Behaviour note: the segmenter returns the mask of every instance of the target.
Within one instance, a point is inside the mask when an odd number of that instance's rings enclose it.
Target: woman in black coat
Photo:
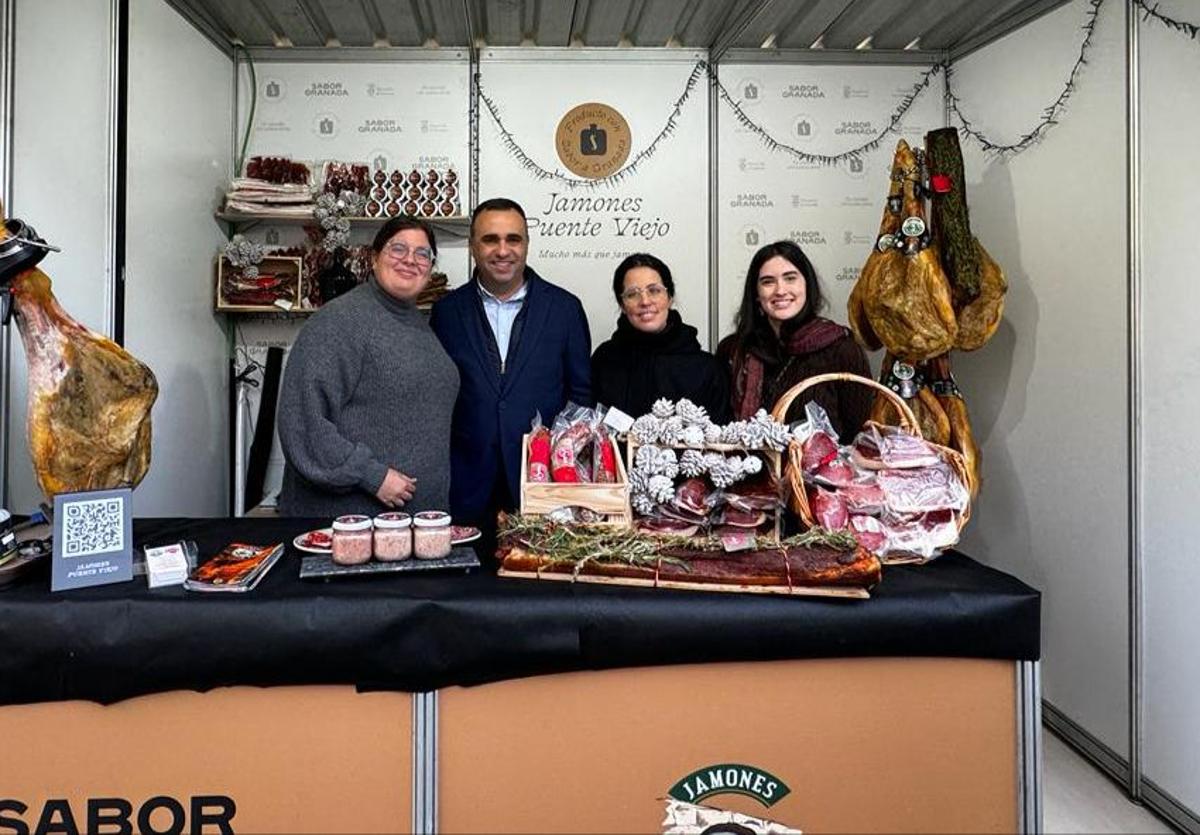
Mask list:
[[[729,384],[725,366],[699,345],[696,328],[685,324],[673,306],[675,289],[670,270],[660,259],[648,254],[633,254],[624,259],[614,272],[613,291],[621,311],[616,330],[611,338],[596,349],[591,360],[593,396],[598,404],[616,407],[634,417],[648,413],[656,399],[678,400],[684,397],[706,408],[711,419],[718,423],[728,422],[730,413]]]

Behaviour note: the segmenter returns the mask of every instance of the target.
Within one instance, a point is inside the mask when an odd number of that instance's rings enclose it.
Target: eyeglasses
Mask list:
[[[432,263],[435,257],[431,249],[424,247],[411,248],[401,242],[384,246],[384,251],[391,260],[398,262],[403,261],[410,253],[416,263],[422,265],[428,265]]]
[[[631,288],[624,291],[621,295],[621,299],[625,302],[635,302],[644,296],[651,300],[656,300],[660,299],[667,294],[666,288],[660,284],[654,284],[641,288]]]

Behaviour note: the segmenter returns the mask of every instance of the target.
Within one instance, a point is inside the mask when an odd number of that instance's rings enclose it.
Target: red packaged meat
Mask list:
[[[924,440],[896,427],[869,422],[854,440],[851,451],[851,460],[857,466],[864,469],[894,469],[924,467],[938,463],[941,459],[934,447]]]
[[[867,550],[879,556],[885,553],[887,549],[887,535],[881,522],[873,516],[859,515],[852,515],[849,519],[849,530],[859,544]]]
[[[824,431],[817,430],[802,444],[802,468],[805,473],[813,473],[836,458],[838,453],[838,446],[836,440]]]
[[[533,431],[530,437],[530,445],[528,457],[528,467],[527,478],[529,482],[542,483],[550,481],[550,432],[546,427],[539,425]]]

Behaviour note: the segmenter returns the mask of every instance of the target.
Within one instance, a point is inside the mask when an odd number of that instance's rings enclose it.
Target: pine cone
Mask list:
[[[631,428],[631,433],[640,444],[653,444],[658,442],[661,430],[661,423],[658,418],[651,414],[638,417]]]
[[[763,461],[757,456],[750,455],[743,459],[742,466],[743,473],[746,475],[753,475],[761,472],[763,465]]]
[[[709,422],[703,427],[704,435],[704,441],[707,443],[716,443],[720,441],[722,431],[720,426],[714,423]]]
[[[664,475],[653,475],[648,482],[648,492],[651,498],[660,503],[669,501],[674,497],[674,489],[672,479]]]
[[[669,418],[675,415],[676,411],[673,401],[666,398],[660,398],[653,403],[651,412],[654,416],[663,419]]]
[[[689,446],[702,446],[705,442],[705,438],[704,429],[698,425],[692,424],[684,427],[681,436],[680,443]]]
[[[631,494],[631,504],[634,511],[643,516],[652,515],[655,510],[655,503],[651,497],[645,493]]]
[[[701,475],[705,472],[706,468],[704,453],[699,450],[689,449],[683,452],[679,460],[679,472],[686,477],[696,477]]]
[[[650,445],[646,445],[638,448],[635,456],[635,469],[650,473],[658,472],[657,465],[659,450],[658,446]]]
[[[682,418],[677,416],[672,416],[663,420],[660,431],[660,442],[667,444],[679,444],[681,441],[684,423]]]
[[[708,415],[706,409],[685,398],[677,402],[676,409],[676,414],[683,418],[686,423],[693,424],[702,425],[708,421]]]

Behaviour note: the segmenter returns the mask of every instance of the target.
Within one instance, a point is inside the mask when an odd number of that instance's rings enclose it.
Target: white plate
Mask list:
[[[452,540],[452,545],[460,545],[475,541],[481,537],[481,533],[478,529],[468,526],[454,526],[457,527],[462,527],[475,532]]]
[[[293,541],[293,546],[299,550],[309,553],[318,554],[331,554],[331,548],[317,548],[304,543],[310,534],[320,532],[328,535],[332,535],[332,528],[324,528],[307,532],[296,537]]]

